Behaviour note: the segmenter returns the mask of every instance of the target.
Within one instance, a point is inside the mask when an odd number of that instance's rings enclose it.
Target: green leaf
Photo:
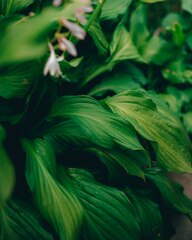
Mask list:
[[[37,77],[39,71],[39,67],[37,62],[31,62],[27,63],[26,61],[25,65],[18,64],[8,65],[0,67],[1,74],[0,79],[0,96],[6,98],[6,99],[17,98],[21,98],[26,95],[32,85],[33,82]]]
[[[41,139],[37,139],[33,141],[23,140],[22,144],[26,153],[26,178],[31,191],[32,191],[34,198],[38,208],[42,215],[46,220],[52,224],[60,239],[65,239],[69,240],[76,239],[79,230],[82,222],[83,215],[82,208],[79,203],[79,202],[75,196],[67,191],[56,179],[56,166],[54,153],[51,147],[48,143]]]
[[[71,178],[73,182],[73,190],[75,194],[81,203],[84,211],[84,216],[85,216],[80,234],[80,239],[90,239],[95,240],[99,239],[103,240],[108,239],[115,239],[119,240],[126,239],[137,240],[140,236],[140,231],[139,226],[136,220],[136,217],[134,209],[130,201],[123,192],[111,187],[102,184],[98,182],[93,178],[91,174],[83,170],[77,169],[70,169],[69,172]],[[60,178],[64,185],[66,183],[66,179],[62,177],[65,175],[61,171]]]
[[[192,112],[188,112],[182,115],[182,117],[183,123],[188,133],[192,134]]]
[[[10,15],[14,13],[17,13],[26,8],[34,2],[36,0],[21,0],[23,1],[19,0],[1,0],[0,3],[0,11],[2,14],[2,15],[6,16]]]
[[[104,5],[102,9],[100,18],[103,20],[114,19],[121,15],[125,13],[127,13],[129,7],[132,2],[132,0],[120,0],[116,1],[112,0],[107,0]]]
[[[4,204],[10,196],[12,192],[14,186],[15,178],[14,174],[14,170],[7,153],[5,149],[4,150],[3,142],[5,138],[6,133],[2,126],[0,124],[0,210]]]
[[[150,198],[146,196],[145,192],[138,193],[127,188],[126,189],[126,193],[128,197],[133,204],[136,211],[136,213],[139,219],[139,222],[141,230],[142,239],[150,240],[153,239],[160,239],[160,232],[163,224],[162,220],[163,221],[159,207],[157,203],[153,202]],[[154,214],[155,212],[155,216],[154,218]]]
[[[107,56],[109,48],[109,44],[103,31],[98,21],[94,21],[88,30],[89,35],[91,36],[98,50],[99,54],[99,55],[103,56]]]
[[[154,3],[167,1],[165,0],[140,0],[141,2],[148,3]]]
[[[118,144],[125,148],[135,150],[141,150],[141,147],[133,129],[128,123],[128,125],[124,122],[118,117],[104,109],[98,101],[88,96],[65,96],[56,100],[53,104],[49,113],[47,117],[47,121],[55,120],[60,119],[64,120],[69,118],[79,127],[86,137],[87,140],[91,142],[105,148],[111,148],[117,144]]]
[[[96,85],[89,93],[89,95],[94,96],[100,96],[108,92],[109,91],[111,91],[115,93],[119,93],[123,91],[132,89],[139,88],[140,86],[139,84],[132,79],[131,79],[129,75],[125,73],[113,73],[115,74],[111,74],[107,77],[99,84]]]
[[[182,3],[182,9],[190,13],[191,15],[192,13],[192,2],[189,0],[183,0]]]
[[[137,47],[139,52],[140,52],[140,50],[146,43],[149,37],[149,32],[147,26],[147,6],[144,4],[139,4],[138,6],[131,16],[130,23],[130,30],[131,38],[133,42],[136,46]]]
[[[42,226],[39,217],[34,210],[22,202],[22,204],[14,199],[15,200],[10,200],[4,207],[4,208],[0,210],[0,239],[9,239],[20,240],[24,239],[35,240],[35,239],[42,240],[53,240],[53,238]]]
[[[156,153],[156,160],[161,166],[170,171],[177,172],[192,172],[191,163],[191,151],[188,139],[184,130],[180,122],[175,118],[173,116],[169,109],[159,106],[159,111],[152,99],[145,91],[141,90],[131,90],[117,95],[111,98],[109,98],[104,102],[110,107],[113,112],[122,117],[132,124],[134,126],[138,133],[148,140],[152,142],[153,147]]]
[[[182,186],[175,182],[171,182],[164,173],[159,170],[151,169],[146,169],[146,173],[145,175],[148,180],[154,184],[155,184],[159,191],[164,201],[164,202],[168,207],[173,209],[181,213],[187,215],[191,220],[192,218],[192,201],[188,197],[184,195]]]
[[[116,28],[114,33],[113,38],[110,45],[111,59],[110,58],[111,64],[113,64],[114,65],[119,62],[125,60],[134,60],[144,62],[143,58],[140,55],[136,47],[132,41],[130,34],[122,23],[120,23]]]
[[[146,165],[150,164],[149,162],[142,158],[142,155],[138,155],[138,156],[133,153],[121,150],[122,151],[119,151],[115,149],[110,150],[100,149],[92,149],[89,151],[93,151],[107,167],[109,172],[109,177],[112,182],[115,177],[114,174],[116,174],[115,171],[115,169],[112,169],[113,163],[114,161],[120,165],[125,170],[128,175],[131,175],[139,177],[144,179],[144,174],[143,170]]]

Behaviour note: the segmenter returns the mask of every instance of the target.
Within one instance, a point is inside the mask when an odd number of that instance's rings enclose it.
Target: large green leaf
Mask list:
[[[39,216],[35,213],[34,209],[30,208],[25,203],[21,203],[15,200],[10,200],[4,207],[4,208],[0,210],[0,239],[3,240],[22,240],[26,239],[33,240],[53,240],[53,238],[41,225],[41,221],[39,220]]]
[[[32,141],[24,140],[22,142],[24,149],[26,152],[26,178],[31,191],[32,191],[35,201],[42,215],[46,220],[52,224],[58,235],[60,239],[64,239],[69,240],[76,239],[78,232],[82,222],[83,215],[82,208],[74,194],[69,193],[56,179],[56,166],[54,153],[51,147],[48,143],[40,139]]]
[[[2,15],[6,16],[10,15],[14,13],[16,13],[23,9],[27,7],[35,1],[36,0],[21,0],[23,1],[19,0],[1,0],[0,3],[0,11]]]
[[[103,31],[98,21],[97,21],[93,22],[93,23],[88,30],[89,35],[91,36],[97,48],[100,55],[102,56],[106,56],[108,53],[109,48],[109,44]]]
[[[173,120],[173,115],[169,111],[164,108],[159,107],[163,112],[159,111],[155,104],[146,92],[142,90],[132,90],[115,96],[106,100],[106,104],[111,108],[113,112],[121,116],[133,125],[138,132],[145,138],[152,141],[158,163],[165,168],[171,171],[182,172],[192,172],[191,163],[191,151],[187,137],[182,126],[178,120]]]
[[[144,191],[139,193],[140,192],[133,191],[127,188],[126,193],[133,204],[139,219],[139,223],[141,228],[142,239],[148,240],[155,239],[161,239],[160,236],[160,232],[163,224],[162,220],[163,221],[159,207],[159,206],[148,197],[147,196]],[[154,218],[154,214],[155,212],[155,216]]]
[[[192,219],[192,201],[188,197],[184,195],[182,186],[175,182],[171,182],[163,172],[157,169],[146,169],[146,171],[145,175],[147,179],[148,180],[154,184],[155,184],[159,191],[163,199],[165,204],[170,208],[174,209],[179,212],[186,215],[191,219]]]
[[[96,100],[88,96],[65,96],[56,100],[53,104],[49,113],[47,117],[47,121],[55,120],[60,118],[64,120],[68,118],[74,121],[85,135],[88,140],[96,144],[105,148],[111,148],[117,144],[118,144],[125,148],[135,150],[141,150],[141,146],[131,125],[129,123],[128,125],[118,117],[103,108],[100,103]]]
[[[116,18],[120,15],[124,14],[128,9],[130,5],[132,2],[132,0],[117,0],[119,1],[111,0],[107,0],[104,5],[102,9],[101,15],[101,19],[104,20],[112,19]]]
[[[37,80],[36,79],[38,75],[39,71],[38,63],[36,62],[31,62],[29,63],[25,63],[25,65],[21,64],[18,64],[8,65],[0,67],[1,74],[0,77],[0,96],[6,98],[6,99],[17,98],[22,98],[29,90],[32,85],[33,80]]]
[[[115,239],[120,240],[125,239],[136,240],[140,238],[140,229],[138,224],[133,206],[129,200],[123,192],[111,187],[103,185],[98,182],[93,178],[91,174],[83,170],[77,169],[70,169],[69,174],[72,179],[73,183],[73,190],[80,202],[83,208],[85,217],[80,234],[80,239],[90,239],[95,240],[99,239],[103,240],[108,239]],[[61,171],[60,177],[61,181],[66,185],[66,178],[64,178],[64,174]]]
[[[7,153],[5,149],[4,150],[3,142],[5,138],[5,131],[1,125],[0,126],[0,209],[6,201],[10,196],[12,192],[14,186],[15,178],[14,174],[14,170]]]

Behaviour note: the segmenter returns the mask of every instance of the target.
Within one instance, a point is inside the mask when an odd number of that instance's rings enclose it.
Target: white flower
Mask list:
[[[77,51],[74,44],[70,41],[68,40],[64,37],[59,37],[58,40],[60,50],[65,51],[67,50],[69,54],[70,54],[75,57],[77,56]]]
[[[93,9],[90,5],[88,5],[77,9],[76,12],[75,17],[76,15],[77,20],[83,25],[84,25],[88,22],[87,21],[84,15],[86,13],[90,13],[94,10]]]
[[[68,29],[71,33],[73,35],[78,39],[82,40],[85,39],[86,33],[84,29],[75,23],[72,22],[67,20],[68,19],[62,18],[61,21],[62,25]]]
[[[44,68],[43,74],[46,76],[49,72],[51,76],[53,76],[58,77],[62,75],[62,74],[59,63],[57,62],[59,61],[56,57],[56,55],[52,44],[50,43],[48,43],[48,44],[50,51],[50,55],[48,59]]]

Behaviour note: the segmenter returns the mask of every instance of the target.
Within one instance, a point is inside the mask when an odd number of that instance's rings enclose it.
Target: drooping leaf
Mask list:
[[[182,3],[182,9],[190,13],[191,15],[192,13],[192,2],[189,0],[183,0]]]
[[[97,48],[100,55],[102,56],[106,56],[108,53],[109,48],[109,44],[103,31],[98,21],[97,22],[95,21],[88,30],[89,35],[91,36]]]
[[[138,61],[145,62],[143,58],[140,55],[137,49],[132,40],[130,34],[122,23],[120,23],[116,28],[110,45],[111,61],[113,65],[117,63],[118,62],[125,60],[133,60]]]
[[[133,125],[135,128],[142,136],[150,141],[154,142],[153,147],[156,153],[156,157],[159,164],[165,168],[171,171],[180,172],[192,172],[191,163],[191,148],[188,139],[184,130],[178,119],[173,120],[173,115],[168,112],[165,108],[160,108],[164,113],[163,115],[158,109],[155,104],[145,91],[139,90],[131,91],[122,93],[110,98],[105,101],[107,105],[111,108],[113,112],[121,116]]]
[[[0,96],[6,98],[6,99],[17,98],[22,98],[29,90],[32,85],[32,82],[36,80],[38,73],[40,73],[38,65],[38,63],[32,62],[28,63],[18,65],[16,64],[12,65],[8,65],[0,68],[1,73],[0,80]]]
[[[165,0],[140,0],[141,2],[148,3],[154,3],[167,1]]]
[[[4,204],[10,196],[12,192],[14,185],[15,180],[14,171],[13,165],[11,163],[7,153],[5,149],[4,150],[3,142],[5,138],[5,131],[1,124],[0,127],[0,210]]]
[[[135,11],[133,13],[130,20],[130,30],[131,38],[133,42],[136,46],[139,52],[140,52],[140,49],[145,45],[147,40],[148,40],[150,33],[149,35],[149,31],[147,27],[147,7],[144,5],[146,4],[139,4]]]
[[[76,196],[80,201],[84,211],[84,220],[80,234],[80,238],[85,239],[91,239],[95,240],[99,239],[103,240],[108,239],[118,239],[116,240],[127,239],[135,240],[139,239],[140,233],[139,225],[138,225],[135,213],[131,203],[123,192],[109,186],[103,185],[95,180],[89,172],[79,169],[70,169],[69,172],[71,178],[73,182],[73,190]],[[60,178],[64,185],[66,180],[61,171]]]
[[[146,169],[146,171],[145,175],[148,180],[154,184],[158,189],[164,201],[164,202],[168,207],[173,209],[181,213],[187,215],[191,220],[192,218],[192,202],[188,197],[184,195],[183,191],[183,187],[179,184],[175,182],[171,182],[164,173],[158,170],[152,169]]]
[[[83,216],[82,213],[82,209],[78,201],[74,195],[70,193],[57,181],[56,176],[56,166],[54,153],[50,145],[42,139],[37,139],[33,141],[23,140],[22,142],[24,149],[26,152],[26,178],[31,191],[32,191],[34,198],[38,208],[42,215],[54,228],[58,235],[60,239],[64,239],[69,240],[76,239],[79,229],[81,225]]]
[[[128,9],[130,5],[132,2],[132,0],[121,0],[117,1],[111,0],[107,0],[104,5],[102,9],[101,16],[100,18],[103,20],[113,19],[118,17],[118,16],[123,14],[128,11]]]
[[[153,239],[161,239],[160,234],[163,223],[162,221],[163,221],[159,207],[159,206],[148,197],[146,196],[145,192],[138,193],[127,188],[126,189],[126,193],[128,197],[133,204],[136,211],[138,217],[141,230],[142,239],[150,240]],[[155,212],[155,216],[154,218],[154,214]]]
[[[0,3],[0,13],[5,16],[11,15],[11,14],[19,12],[27,7],[32,4],[35,0],[21,0],[23,1],[19,0],[1,0]]]
[[[0,210],[0,239],[4,239],[9,240],[7,239],[21,240],[25,239],[34,240],[36,239],[41,240],[53,240],[53,238],[41,225],[41,221],[39,220],[39,216],[35,213],[34,209],[30,209],[25,203],[20,203],[14,199],[15,200],[9,200],[9,202],[5,205],[3,209]]]

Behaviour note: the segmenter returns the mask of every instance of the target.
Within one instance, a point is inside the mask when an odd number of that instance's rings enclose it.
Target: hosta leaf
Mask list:
[[[39,63],[31,62],[29,63],[25,63],[25,65],[17,65],[17,64],[5,66],[0,68],[1,73],[0,78],[0,96],[6,98],[6,99],[17,98],[22,98],[29,90],[32,85],[33,80],[36,80],[37,76],[39,70],[37,64]]]
[[[92,149],[89,151],[93,151],[107,166],[109,173],[109,177],[112,181],[115,176],[112,175],[115,174],[115,170],[113,173],[113,169],[111,169],[112,166],[114,161],[120,165],[125,170],[127,174],[136,176],[142,178],[144,178],[144,175],[143,168],[150,163],[143,159],[142,158],[142,156],[136,156],[132,153],[124,151],[120,151],[113,149],[114,150],[96,149]],[[141,162],[141,158],[143,161],[144,162]]]
[[[148,3],[154,3],[167,1],[165,0],[140,0],[141,2]]]
[[[15,178],[14,174],[14,170],[12,165],[10,161],[7,153],[5,149],[4,148],[3,143],[5,136],[5,131],[2,126],[1,124],[0,127],[0,209],[6,201],[10,196],[12,192],[14,185]]]
[[[132,41],[130,34],[122,23],[120,23],[116,28],[114,33],[113,38],[110,45],[111,59],[112,64],[116,64],[118,62],[125,60],[130,60],[130,59],[138,61],[144,61],[142,57],[140,55],[136,47]]]
[[[115,93],[119,93],[123,91],[138,88],[140,87],[140,85],[132,79],[131,79],[129,75],[125,73],[116,73],[109,75],[109,77],[104,79],[101,83],[96,85],[90,92],[89,95],[94,96],[101,96],[110,91],[114,92]]]
[[[172,208],[186,215],[191,219],[192,219],[192,201],[188,197],[184,195],[182,186],[175,182],[171,182],[164,174],[164,173],[154,169],[153,170],[148,169],[145,174],[146,178],[151,182],[156,185],[160,193],[161,194],[165,204],[170,208]]]
[[[106,56],[108,53],[109,48],[109,44],[99,23],[100,22],[95,21],[88,30],[89,35],[91,36],[97,48],[100,55],[102,56]]]
[[[144,195],[145,193],[144,192],[138,193],[127,188],[126,191],[126,195],[127,193],[128,197],[133,204],[139,219],[139,223],[141,228],[142,239],[148,240],[155,239],[160,239],[160,233],[162,226],[163,220],[160,211],[159,206],[154,202],[148,198]],[[154,218],[154,214],[155,212],[155,216]]]
[[[139,52],[140,52],[140,50],[146,43],[147,39],[148,39],[150,34],[147,28],[147,9],[145,5],[143,4],[139,4],[138,6],[131,16],[130,23],[130,34],[133,42],[136,46],[137,47]]]
[[[52,224],[58,235],[60,239],[64,239],[69,240],[76,239],[82,220],[82,209],[78,201],[75,196],[70,193],[63,187],[59,183],[56,179],[56,169],[54,152],[48,143],[40,139],[32,141],[23,140],[22,143],[27,155],[26,172],[26,178],[31,191],[32,191],[35,201],[42,215],[46,220]]]
[[[102,9],[101,16],[100,18],[103,20],[113,19],[118,17],[118,16],[123,14],[127,11],[129,7],[132,2],[132,0],[121,0],[117,1],[111,0],[107,0],[104,5]]]
[[[21,0],[23,1],[19,0],[1,0],[0,3],[0,12],[3,13],[1,14],[6,16],[17,12],[18,12],[23,9],[27,7],[35,1],[36,0]]]
[[[183,123],[188,133],[192,134],[192,112],[188,112],[182,115]]]
[[[66,96],[58,99],[54,102],[49,113],[47,117],[47,121],[55,120],[60,118],[64,120],[69,118],[74,121],[81,130],[86,137],[85,138],[94,143],[105,148],[111,148],[117,144],[125,148],[135,150],[141,150],[141,146],[137,138],[133,129],[129,124],[127,125],[119,118],[113,114],[104,109],[99,102],[92,98],[88,96]]]
[[[111,187],[103,185],[97,182],[91,175],[91,174],[83,170],[77,169],[71,169],[69,173],[72,179],[73,183],[74,192],[81,203],[84,211],[84,220],[80,234],[80,239],[90,239],[95,240],[99,239],[103,240],[108,239],[115,239],[120,240],[125,239],[138,240],[140,235],[140,230],[137,222],[134,210],[131,203],[123,192]],[[61,181],[65,184],[66,180],[62,178],[63,174],[60,174]]]
[[[145,91],[139,90],[131,91],[122,93],[106,100],[107,105],[111,108],[113,112],[121,116],[133,125],[138,132],[140,134],[145,138],[155,143],[153,146],[156,153],[156,157],[159,164],[165,168],[171,171],[180,172],[192,172],[191,163],[191,152],[188,140],[182,126],[178,120],[173,120],[173,116],[167,111],[163,108],[164,113],[163,114],[159,111],[155,104]]]
[[[10,200],[4,207],[4,208],[0,210],[0,239],[4,239],[9,240],[7,239],[21,240],[25,239],[34,240],[38,239],[39,240],[53,240],[53,237],[41,226],[41,222],[39,220],[39,216],[36,215],[35,212],[30,209],[26,205],[22,203],[22,204],[14,200]]]
[[[191,15],[192,13],[192,2],[189,0],[183,0],[182,3],[182,9],[190,13]]]

